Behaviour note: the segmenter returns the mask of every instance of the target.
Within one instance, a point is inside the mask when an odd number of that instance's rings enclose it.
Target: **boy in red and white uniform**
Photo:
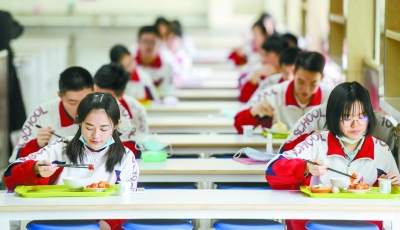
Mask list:
[[[91,74],[83,68],[79,67],[70,67],[60,74],[58,98],[51,100],[40,105],[33,111],[24,124],[21,131],[21,136],[17,146],[14,149],[12,155],[9,160],[11,163],[20,157],[24,157],[34,152],[38,151],[52,141],[58,138],[56,135],[63,137],[74,135],[78,129],[78,125],[74,123],[77,112],[77,108],[81,100],[87,95],[93,92],[93,80]],[[137,139],[136,128],[132,126],[129,116],[121,116],[122,124],[118,129],[121,139],[127,147],[136,153],[135,144],[135,140]],[[121,111],[122,114],[128,114],[124,111]]]
[[[298,119],[313,107],[326,102],[329,96],[331,89],[320,83],[323,75],[323,71],[325,60],[321,54],[314,52],[308,52],[299,54],[295,64],[295,75],[293,81],[288,81],[266,88],[260,96],[249,102],[247,107],[238,113],[235,118],[235,126],[239,134],[243,132],[242,125],[252,125],[256,127],[260,125],[267,128],[271,127],[273,122],[281,122],[287,125],[289,129],[294,126]]]
[[[163,95],[170,93],[174,89],[173,72],[171,65],[165,58],[160,55],[159,50],[160,39],[158,31],[156,27],[152,26],[145,26],[140,28],[138,36],[138,44],[139,48],[136,55],[135,60],[138,66],[143,67],[145,71],[147,71],[151,77],[158,91]]]
[[[126,90],[125,89],[126,94],[131,96],[135,98],[140,101],[146,101],[150,100],[155,101],[160,101],[159,93],[158,93],[151,77],[147,71],[142,67],[136,65],[134,60],[129,51],[125,46],[121,45],[116,45],[111,48],[110,53],[110,58],[111,62],[116,63],[120,63],[124,67],[127,72],[131,73],[131,76],[128,82]]]
[[[280,55],[282,51],[286,49],[288,45],[287,41],[282,38],[278,36],[272,36],[266,40],[263,44],[260,52],[261,56],[261,65],[254,65],[251,71],[247,75],[244,80],[245,81],[241,89],[241,92],[239,98],[239,102],[247,102],[259,86],[259,83],[264,80],[270,78],[268,77],[272,75],[281,72],[280,67]]]
[[[133,97],[123,94],[130,77],[128,72],[119,64],[115,63],[104,65],[98,70],[94,76],[94,92],[105,92],[109,93],[115,97],[120,103],[124,108],[131,120],[134,126],[137,127],[139,132],[144,134],[148,134],[147,114],[145,109],[143,105]]]

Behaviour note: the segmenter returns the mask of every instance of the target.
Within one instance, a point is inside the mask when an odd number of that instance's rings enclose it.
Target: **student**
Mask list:
[[[177,20],[175,20],[170,22],[169,29],[170,31],[176,29],[180,30],[181,32],[182,46],[183,48],[191,58],[194,58],[197,54],[197,49],[194,42],[193,38],[186,33],[184,33],[183,28],[179,21]]]
[[[288,43],[290,47],[297,47],[298,45],[298,40],[296,36],[290,33],[286,33],[282,35],[282,38],[285,39]]]
[[[120,63],[131,76],[128,83],[127,88],[125,91],[127,95],[129,95],[141,101],[146,101],[151,100],[156,101],[160,101],[159,95],[156,89],[149,73],[139,66],[135,65],[135,62],[130,53],[126,47],[122,45],[116,45],[111,48],[110,53],[110,59],[112,63]]]
[[[136,189],[139,173],[139,169],[132,151],[127,148],[123,145],[116,129],[121,125],[121,119],[119,106],[113,96],[107,93],[90,93],[82,100],[77,109],[77,117],[76,121],[78,128],[74,136],[69,136],[55,140],[44,148],[25,157],[20,158],[8,166],[4,174],[4,178],[8,189],[13,190],[19,185],[44,185],[63,184],[63,178],[68,177],[89,178],[88,184],[106,181],[110,184],[118,184],[121,178],[132,181],[132,188]],[[102,229],[117,229],[125,220],[100,220],[99,223]],[[57,167],[57,164],[94,164],[94,170],[71,168]],[[44,164],[47,166],[39,166],[39,164]]]
[[[57,138],[56,134],[62,137],[71,136],[78,130],[78,126],[75,122],[77,114],[77,109],[79,104],[84,97],[93,92],[93,80],[91,75],[86,69],[79,67],[71,67],[60,73],[58,98],[43,103],[37,107],[33,111],[23,125],[20,138],[18,144],[14,149],[9,161],[11,162],[20,157],[25,157],[31,153],[36,152]],[[134,140],[137,138],[135,131],[136,127],[132,126],[129,116],[126,115],[121,117],[123,125],[119,126],[118,130],[121,134],[120,138],[124,140],[124,144],[136,152]],[[124,110],[122,114],[126,113]]]
[[[141,133],[146,134],[148,133],[147,114],[145,109],[143,105],[133,97],[123,94],[130,77],[128,72],[119,64],[115,63],[104,65],[98,70],[94,76],[94,92],[102,92],[109,93],[117,99],[127,112],[132,121],[133,125],[136,126]]]
[[[267,34],[268,36],[277,35],[277,33],[275,29],[275,22],[271,15],[268,13],[262,13],[259,18],[258,20],[261,21],[266,29]]]
[[[267,128],[271,127],[273,122],[282,122],[290,129],[301,116],[313,107],[326,102],[331,90],[327,87],[320,83],[323,76],[323,71],[325,60],[321,54],[314,52],[306,52],[298,55],[295,65],[295,73],[293,81],[286,81],[269,87],[262,91],[259,97],[249,102],[247,107],[238,113],[235,118],[235,126],[239,134],[243,132],[242,125],[252,125],[256,127],[260,125]]]
[[[285,151],[292,150],[296,145],[304,140],[309,136],[315,133],[318,133],[322,130],[326,130],[326,108],[327,104],[326,103],[315,107],[310,110],[299,119],[294,126],[290,134],[286,140],[282,145],[279,151],[281,153]],[[385,142],[390,148],[396,160],[398,155],[397,148],[397,141],[395,133],[395,128],[397,125],[397,121],[395,125],[392,122],[393,119],[389,116],[384,116],[378,112],[374,112],[376,120],[374,130],[372,136],[376,138]]]
[[[181,83],[183,79],[188,79],[192,65],[192,59],[183,46],[182,30],[180,26],[171,26],[166,39],[166,47],[167,47],[164,51],[165,57],[169,59],[173,68],[175,85],[177,86]]]
[[[260,82],[257,89],[252,95],[250,99],[251,100],[256,98],[258,98],[265,88],[275,85],[288,80],[291,81],[295,78],[294,77],[295,61],[298,55],[302,51],[297,47],[289,47],[284,50],[280,55],[279,61],[280,65],[280,71],[282,72],[275,74],[271,75],[264,79]]]
[[[159,34],[162,41],[164,41],[166,40],[169,29],[169,25],[170,25],[169,21],[163,17],[158,17],[155,22],[154,26],[155,26]]]
[[[392,185],[399,186],[399,172],[394,159],[386,143],[371,136],[375,126],[375,117],[367,90],[356,82],[346,82],[337,86],[332,92],[328,100],[326,110],[330,112],[326,114],[326,120],[327,130],[320,133],[311,135],[293,149],[278,155],[267,164],[266,179],[273,189],[288,190],[298,189],[300,185],[330,184],[330,178],[340,176],[340,175],[326,169],[329,167],[344,173],[350,174],[354,173],[366,183],[372,186],[377,186],[379,177],[383,177],[391,179]],[[293,229],[305,229],[304,225],[308,221],[302,220],[289,220]],[[319,165],[314,165],[306,163],[302,159],[312,160]],[[382,228],[382,223],[377,223]]]
[[[139,50],[138,50],[135,58],[137,65],[143,67],[144,70],[148,72],[161,95],[169,94],[174,89],[173,74],[172,68],[170,63],[164,58],[160,55],[159,50],[160,39],[158,31],[155,26],[144,26],[139,29],[138,40]]]
[[[288,43],[283,38],[276,36],[272,36],[263,42],[262,48],[260,52],[261,56],[261,63],[262,65],[249,72],[247,77],[247,81],[243,84],[239,98],[239,102],[247,102],[253,94],[257,89],[261,81],[268,78],[271,75],[281,72],[280,67],[280,53],[288,47]]]
[[[246,43],[243,48],[239,48],[235,50],[229,55],[228,59],[233,62],[234,66],[241,66],[247,64],[248,66],[252,66],[260,61],[260,51],[264,42],[268,37],[266,29],[263,24],[262,21],[257,21],[257,22],[253,24],[252,29],[253,38],[250,42],[246,42]]]

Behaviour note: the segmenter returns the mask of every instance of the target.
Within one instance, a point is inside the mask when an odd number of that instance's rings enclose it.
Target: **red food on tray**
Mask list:
[[[351,184],[348,188],[348,190],[368,190],[369,188],[369,184],[368,184],[364,182],[360,182],[357,184]]]
[[[86,188],[109,188],[110,186],[108,182],[104,181],[101,181],[97,183],[93,183],[91,184],[86,186]]]
[[[92,171],[94,170],[94,164],[89,164],[88,169]]]

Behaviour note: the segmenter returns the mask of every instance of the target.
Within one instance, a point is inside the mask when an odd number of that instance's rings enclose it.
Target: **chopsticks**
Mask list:
[[[345,176],[352,178],[356,180],[357,178],[354,177],[345,173],[338,171],[328,167],[327,169],[330,171],[332,171]],[[305,159],[301,159],[304,161],[310,164],[317,165],[318,165],[318,164],[312,161]]]
[[[64,138],[62,136],[58,135],[53,132],[51,132],[52,134],[53,135],[59,138]],[[39,125],[36,125],[37,128],[43,128]]]
[[[56,164],[58,168],[59,167],[63,167],[78,168],[89,168],[90,164]],[[48,166],[45,164],[38,164],[38,166]]]

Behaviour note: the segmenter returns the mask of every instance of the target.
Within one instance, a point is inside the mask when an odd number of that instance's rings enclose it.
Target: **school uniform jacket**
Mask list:
[[[372,186],[376,184],[378,178],[383,174],[390,172],[394,172],[399,177],[399,172],[389,147],[383,142],[371,136],[366,136],[363,145],[351,163],[348,163],[339,141],[330,131],[323,131],[319,134],[314,134],[308,137],[302,142],[298,144],[295,148],[278,155],[267,164],[266,175],[266,179],[273,189],[298,189],[300,185],[312,185],[320,183],[325,184],[330,184],[330,178],[335,177],[340,177],[341,175],[331,171],[321,176],[309,176],[307,179],[304,174],[306,163],[302,159],[309,159],[307,160],[319,159],[325,164],[341,172],[349,174],[355,173],[365,182]]]
[[[167,94],[168,93],[174,89],[173,75],[173,71],[170,63],[166,61],[167,60],[160,55],[157,55],[156,59],[149,65],[144,65],[141,60],[140,55],[140,50],[139,52],[138,50],[136,58],[135,56],[136,62],[136,63],[144,69],[151,77],[155,86],[160,94],[161,95]]]
[[[283,82],[282,73],[278,73],[267,76],[262,76],[260,77],[260,81],[256,84],[254,84],[249,80],[242,86],[239,98],[240,103],[241,102],[247,102],[252,98],[261,93],[262,90],[270,86]]]
[[[239,133],[243,133],[242,125],[252,125],[256,127],[260,125],[263,127],[268,127],[272,126],[272,123],[279,122],[285,123],[290,130],[293,127],[297,120],[309,110],[313,107],[326,102],[329,96],[331,89],[321,83],[305,108],[301,108],[296,100],[294,92],[294,81],[286,81],[269,87],[261,92],[258,97],[252,99],[235,117],[235,126],[238,132]],[[250,112],[250,108],[260,103],[264,99],[268,101],[275,110],[273,119],[266,117],[265,118],[253,117]]]
[[[60,99],[57,98],[40,105],[29,115],[22,128],[21,132],[21,136],[17,145],[13,150],[12,155],[9,160],[11,163],[20,157],[24,157],[34,152],[37,152],[40,148],[37,143],[37,133],[38,129],[35,125],[39,125],[43,128],[51,127],[54,131],[54,133],[63,137],[74,136],[78,129],[78,124],[75,124],[73,119],[68,115],[64,108]],[[117,130],[120,135],[120,137],[124,144],[126,146],[136,153],[135,143],[139,137],[139,133],[135,133],[137,128],[132,125],[129,115],[125,108],[118,101],[121,114],[121,124]],[[49,142],[51,142],[58,138],[53,134]]]
[[[147,113],[144,107],[139,101],[132,97],[128,95],[124,95],[121,100],[118,101],[124,106],[124,107],[134,126],[137,127],[140,132],[144,134],[147,134],[149,130],[147,120]]]
[[[158,92],[150,75],[143,67],[137,66],[132,72],[131,78],[130,79],[125,90],[125,94],[129,95],[139,100],[145,101],[147,100],[160,101],[160,97]]]
[[[315,131],[320,130],[325,130],[326,116],[326,108],[327,104],[325,103],[315,107],[310,110],[297,121],[292,130],[291,133],[286,140],[282,145],[279,151],[281,153],[293,149],[297,144],[301,142],[309,136]],[[392,151],[395,149],[396,141],[394,131],[394,127],[392,123],[389,119],[378,112],[375,112],[375,118],[376,120],[374,130],[372,136],[379,139],[383,141],[387,144]]]
[[[132,189],[136,188],[139,175],[139,169],[133,152],[125,147],[125,153],[121,162],[116,165],[115,166],[112,172],[106,172],[106,164],[108,147],[102,150],[96,152],[84,146],[84,157],[82,163],[78,158],[78,164],[93,164],[95,170],[91,171],[85,168],[69,168],[60,167],[52,176],[45,178],[38,178],[33,169],[37,161],[42,160],[47,160],[54,163],[61,164],[71,164],[71,161],[67,157],[64,150],[68,141],[72,140],[72,136],[69,137],[57,139],[52,142],[35,153],[32,153],[25,157],[19,158],[16,161],[9,165],[4,174],[4,178],[8,189],[13,190],[19,185],[58,185],[63,184],[63,178],[68,177],[84,178],[89,177],[88,185],[92,183],[97,183],[100,181],[106,181],[110,184],[118,184],[120,180],[130,180],[132,183]],[[124,220],[104,220],[114,229],[124,222]]]

